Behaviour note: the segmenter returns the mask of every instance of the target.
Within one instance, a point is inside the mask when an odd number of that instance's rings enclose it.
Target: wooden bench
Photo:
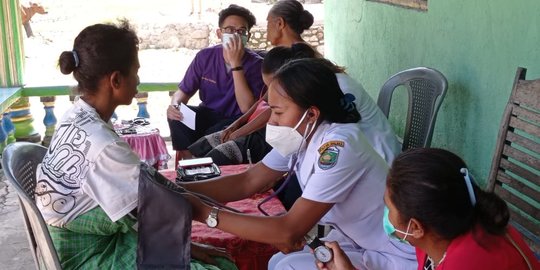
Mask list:
[[[525,80],[526,68],[518,68],[511,94],[502,119],[488,182],[488,190],[493,191],[507,202],[511,215],[511,223],[520,231],[538,259],[540,256],[540,150],[540,79],[530,80]]]

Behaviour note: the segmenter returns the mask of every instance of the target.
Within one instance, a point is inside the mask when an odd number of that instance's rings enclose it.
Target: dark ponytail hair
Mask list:
[[[78,83],[78,90],[81,92],[90,92],[96,90],[98,86],[98,82],[102,77],[118,70],[122,75],[128,75],[131,67],[136,59],[139,41],[137,36],[126,20],[122,20],[118,26],[110,24],[97,24],[89,26],[82,30],[76,38],[74,42],[72,51],[65,51],[61,53],[58,64],[62,73],[67,74],[73,73],[74,77]]]
[[[309,29],[313,25],[314,19],[313,15],[308,11],[304,9],[301,3],[295,0],[280,0],[270,9],[269,14],[275,17],[281,17],[291,28],[294,31],[299,35],[303,33],[304,30]]]
[[[402,221],[406,221],[412,218],[419,220],[427,229],[431,230],[441,237],[450,240],[471,230],[478,224],[490,234],[500,235],[505,233],[509,218],[509,211],[505,202],[495,194],[483,191],[471,180],[476,199],[476,203],[473,207],[464,177],[460,170],[466,167],[465,163],[456,155],[446,150],[433,148],[413,148],[399,155],[393,162],[388,177],[387,186],[390,198],[400,214]]]
[[[274,81],[280,85],[286,93],[296,104],[302,108],[307,109],[312,106],[317,107],[321,113],[321,120],[325,120],[334,123],[357,123],[360,119],[360,115],[353,102],[343,103],[348,100],[340,88],[336,77],[333,70],[328,66],[313,58],[306,58],[293,60],[282,66],[274,75]]]

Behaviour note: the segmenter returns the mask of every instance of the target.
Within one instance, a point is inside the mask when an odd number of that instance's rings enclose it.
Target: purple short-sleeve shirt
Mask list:
[[[186,94],[192,96],[198,89],[201,102],[200,106],[206,107],[223,114],[226,117],[232,117],[241,115],[242,113],[237,103],[234,90],[234,83],[232,71],[228,71],[223,57],[222,45],[217,45],[203,49],[196,54],[195,58],[188,68],[183,79],[179,85],[179,89]],[[256,98],[259,97],[264,86],[261,73],[262,58],[252,50],[246,49],[242,62],[245,76],[249,87]]]

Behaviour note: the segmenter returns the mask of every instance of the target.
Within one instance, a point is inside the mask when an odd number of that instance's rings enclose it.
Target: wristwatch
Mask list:
[[[239,71],[243,70],[243,66],[239,66],[231,68],[232,71]]]
[[[218,219],[217,218],[219,210],[219,208],[213,206],[206,220],[206,223],[208,227],[213,228],[217,227],[218,223]]]

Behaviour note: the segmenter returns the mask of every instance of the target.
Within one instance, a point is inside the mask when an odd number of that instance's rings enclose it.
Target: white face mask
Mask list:
[[[237,34],[222,33],[222,44],[223,46],[227,46],[227,42],[228,43],[232,42],[231,39],[234,39]],[[248,37],[243,35],[240,35],[240,38],[243,45],[245,47],[247,43]]]
[[[274,148],[278,153],[284,157],[288,157],[295,152],[298,152],[303,144],[305,143],[306,139],[311,133],[315,129],[315,124],[313,123],[308,135],[309,123],[306,127],[306,131],[303,137],[296,129],[302,122],[307,114],[307,110],[294,128],[286,126],[278,126],[267,124],[266,131],[266,142]]]

